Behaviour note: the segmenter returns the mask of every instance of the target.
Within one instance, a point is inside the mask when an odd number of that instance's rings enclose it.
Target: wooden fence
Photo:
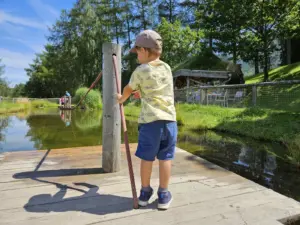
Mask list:
[[[269,82],[250,84],[229,85],[211,86],[197,86],[175,90],[174,90],[176,102],[194,103],[205,105],[217,104],[226,107],[250,107],[257,106],[265,108],[271,108],[281,110],[285,110],[300,111],[300,80],[294,80],[288,81]]]

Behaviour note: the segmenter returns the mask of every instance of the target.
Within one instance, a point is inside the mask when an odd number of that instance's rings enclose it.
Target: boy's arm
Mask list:
[[[128,85],[126,85],[123,90],[123,94],[118,96],[118,101],[121,105],[122,104],[129,98],[131,94],[134,90]]]
[[[139,72],[139,68],[137,68],[132,74],[132,75],[129,81],[128,85],[125,86],[123,90],[123,94],[122,95],[118,95],[118,102],[121,104],[125,102],[130,96],[133,92],[138,90],[139,88],[140,83]]]

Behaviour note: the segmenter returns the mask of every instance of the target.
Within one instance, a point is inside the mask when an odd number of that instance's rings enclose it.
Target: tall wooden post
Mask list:
[[[121,139],[121,126],[120,109],[115,96],[117,92],[116,85],[114,68],[113,63],[113,54],[117,55],[118,63],[117,61],[118,66],[119,74],[121,74],[121,46],[117,44],[109,43],[104,43],[102,47],[103,55],[103,83],[102,87],[103,97],[103,121],[102,144],[103,148],[102,167],[105,172],[119,172],[121,165],[121,155],[120,151]],[[121,79],[118,80],[121,82]]]

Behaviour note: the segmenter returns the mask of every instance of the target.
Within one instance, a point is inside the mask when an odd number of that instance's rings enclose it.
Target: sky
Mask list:
[[[48,27],[51,27],[59,17],[62,9],[69,9],[72,7],[76,0],[0,0],[0,58],[3,59],[1,63],[5,65],[5,72],[4,76],[9,82],[11,87],[19,83],[24,83],[29,79],[24,69],[29,67],[35,57],[35,54],[43,51],[44,46],[47,42],[46,35],[49,34]]]

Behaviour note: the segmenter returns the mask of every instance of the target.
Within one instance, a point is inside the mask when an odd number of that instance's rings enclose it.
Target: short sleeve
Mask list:
[[[128,84],[133,90],[137,90],[140,84],[140,82],[139,73],[137,69],[132,73],[132,74]]]

